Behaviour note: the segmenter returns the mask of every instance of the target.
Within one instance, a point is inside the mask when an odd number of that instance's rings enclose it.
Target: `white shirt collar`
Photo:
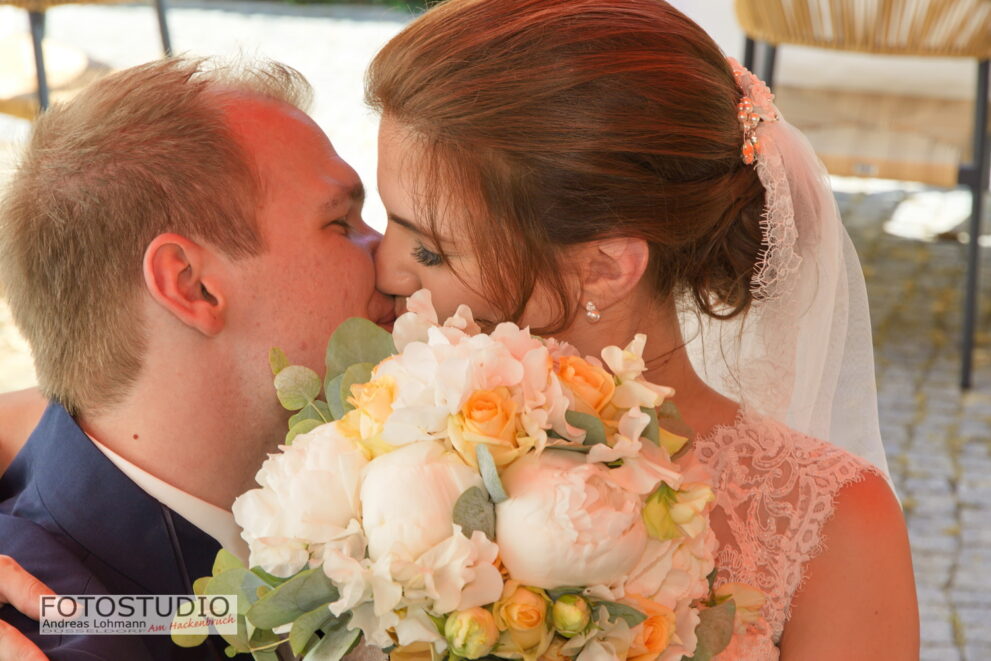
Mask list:
[[[241,531],[231,512],[204,501],[154,476],[120,456],[89,435],[94,445],[126,476],[150,496],[178,514],[215,540],[224,548],[246,563],[248,559],[248,548],[240,535]]]

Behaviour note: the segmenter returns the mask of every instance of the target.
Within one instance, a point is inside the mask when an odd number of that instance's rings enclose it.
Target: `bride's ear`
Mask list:
[[[582,278],[582,306],[587,301],[592,301],[599,310],[605,310],[628,297],[639,284],[648,266],[650,257],[648,244],[644,240],[637,238],[614,238],[591,242],[583,246],[580,257],[583,261]]]
[[[180,235],[174,234],[163,234],[154,238],[147,247],[143,261],[143,275],[146,288],[154,300],[184,324],[208,336],[216,336],[223,328],[225,323],[226,299],[219,285],[220,279],[216,277],[216,258],[211,251]]]

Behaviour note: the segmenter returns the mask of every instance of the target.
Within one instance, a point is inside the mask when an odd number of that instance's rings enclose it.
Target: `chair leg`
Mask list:
[[[173,54],[168,26],[166,18],[166,13],[165,0],[155,0],[156,11],[159,24],[163,50],[166,57],[170,57]]]
[[[746,37],[745,40],[743,60],[743,66],[749,70],[753,71],[755,55],[755,42],[751,37]]]
[[[768,87],[773,89],[777,52],[777,46],[769,43],[765,45],[761,78],[767,85]]]
[[[45,16],[44,12],[29,11],[29,21],[32,38],[35,61],[38,90],[39,112],[46,110],[49,105],[49,91],[43,53],[43,42],[45,30]]]
[[[984,194],[988,187],[989,174],[988,105],[989,83],[989,59],[978,62],[978,71],[975,102],[974,142],[973,149],[976,176],[971,183],[972,198],[972,211],[969,227],[969,243],[967,247],[967,266],[962,345],[961,388],[968,389],[972,386],[972,364],[975,332],[978,314],[978,300],[980,257],[980,242],[984,204]]]

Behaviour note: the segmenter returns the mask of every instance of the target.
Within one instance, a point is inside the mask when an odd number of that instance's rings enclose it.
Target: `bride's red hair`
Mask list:
[[[391,40],[373,61],[367,76],[367,99],[374,108],[410,131],[416,167],[430,175],[420,198],[423,216],[432,224],[441,206],[454,204],[465,219],[483,275],[479,290],[508,319],[518,319],[538,282],[550,286],[560,305],[559,324],[541,332],[555,332],[570,323],[578,307],[578,292],[569,290],[560,247],[618,235],[647,240],[651,250],[649,277],[659,299],[688,291],[706,314],[726,317],[741,313],[751,304],[750,281],[761,247],[760,217],[765,193],[753,168],[741,163],[742,136],[735,110],[741,94],[722,52],[701,28],[662,0],[450,0],[431,9]]]

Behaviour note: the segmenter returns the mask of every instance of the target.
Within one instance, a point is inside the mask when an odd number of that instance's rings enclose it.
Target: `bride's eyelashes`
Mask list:
[[[427,248],[423,243],[417,242],[412,254],[413,258],[422,265],[429,267],[439,266],[444,261],[443,256]]]

